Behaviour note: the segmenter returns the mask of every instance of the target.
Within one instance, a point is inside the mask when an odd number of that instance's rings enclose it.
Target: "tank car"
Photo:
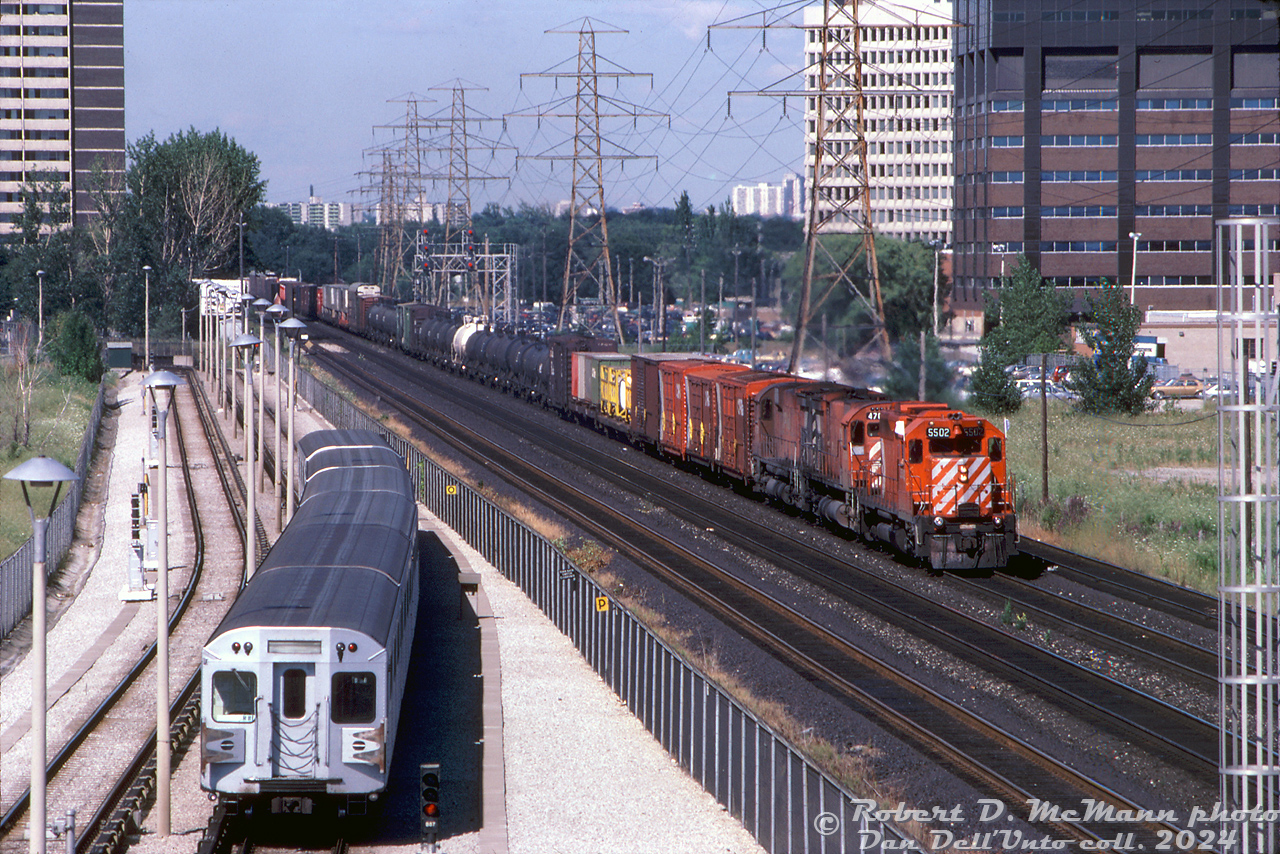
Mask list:
[[[237,812],[260,804],[274,813],[362,815],[387,787],[418,608],[417,508],[403,460],[375,432],[351,430],[314,432],[300,441],[304,482],[302,500],[291,521],[206,644],[202,652],[200,760],[201,787]]]

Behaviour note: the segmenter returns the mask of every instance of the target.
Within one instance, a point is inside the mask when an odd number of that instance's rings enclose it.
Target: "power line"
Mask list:
[[[638,154],[607,139],[602,133],[602,119],[630,118],[634,124],[640,119],[670,118],[666,115],[600,92],[601,79],[620,80],[653,75],[628,71],[609,61],[601,59],[596,50],[596,34],[622,34],[628,31],[615,28],[599,28],[594,20],[585,16],[575,29],[557,28],[545,32],[578,35],[579,48],[574,70],[556,70],[522,74],[520,79],[543,78],[573,80],[575,93],[537,107],[531,111],[510,113],[510,117],[567,118],[573,119],[572,153],[561,152],[554,146],[538,154],[519,155],[517,160],[570,162],[572,174],[569,233],[559,323],[562,329],[571,304],[575,304],[584,285],[593,284],[601,304],[612,307],[616,332],[621,338],[622,326],[617,310],[618,298],[609,247],[604,184],[605,162],[619,163],[642,159],[657,161],[655,156]]]

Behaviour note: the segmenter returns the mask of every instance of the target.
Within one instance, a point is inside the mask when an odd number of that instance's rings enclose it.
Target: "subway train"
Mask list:
[[[203,648],[201,680],[200,786],[237,813],[258,808],[276,813],[364,815],[386,789],[418,612],[419,582],[416,502],[404,461],[376,432],[359,430],[316,431],[298,441],[304,490],[294,516]]]
[[[987,419],[935,402],[890,400],[873,391],[752,368],[694,354],[618,354],[614,341],[574,333],[540,336],[491,327],[438,306],[419,303],[396,304],[363,285],[327,285],[312,292],[314,300],[351,306],[342,313],[299,302],[294,310],[543,405],[654,452],[730,478],[770,498],[841,526],[868,540],[883,542],[938,571],[1002,569],[1017,552],[1018,529],[1002,431]]]

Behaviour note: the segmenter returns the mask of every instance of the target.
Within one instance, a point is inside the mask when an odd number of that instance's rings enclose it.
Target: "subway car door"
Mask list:
[[[298,662],[276,663],[273,668],[273,693],[276,700],[272,709],[272,774],[276,777],[314,777],[316,772],[319,717],[314,663]]]

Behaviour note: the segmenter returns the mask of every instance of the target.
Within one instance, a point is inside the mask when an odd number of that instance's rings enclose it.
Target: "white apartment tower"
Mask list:
[[[764,217],[779,216],[791,218],[801,218],[803,211],[803,181],[799,175],[787,175],[781,184],[771,184],[764,182],[753,185],[738,185],[734,187],[732,196],[734,213],[741,215],[758,215]]]
[[[952,0],[864,0],[856,4],[860,45],[872,228],[876,233],[906,240],[951,243],[953,195],[952,152]],[[818,62],[823,48],[823,4],[805,7],[806,91],[817,91]],[[806,185],[813,179],[816,144],[817,97],[806,97]],[[827,151],[856,152],[856,130],[851,124],[826,133]],[[828,7],[836,12],[828,26],[842,28],[840,42],[853,44],[851,8],[833,0]],[[826,98],[855,97],[855,88],[847,80],[845,87],[829,78]],[[833,218],[823,229],[829,231],[859,231],[860,223]],[[832,67],[852,68],[852,56],[834,55]]]
[[[28,183],[53,179],[69,191],[76,222],[83,222],[94,214],[89,185],[95,169],[103,171],[107,184],[117,183],[125,164],[123,20],[123,0],[63,0],[52,2],[0,2],[0,234],[11,231],[22,209],[22,190]]]

